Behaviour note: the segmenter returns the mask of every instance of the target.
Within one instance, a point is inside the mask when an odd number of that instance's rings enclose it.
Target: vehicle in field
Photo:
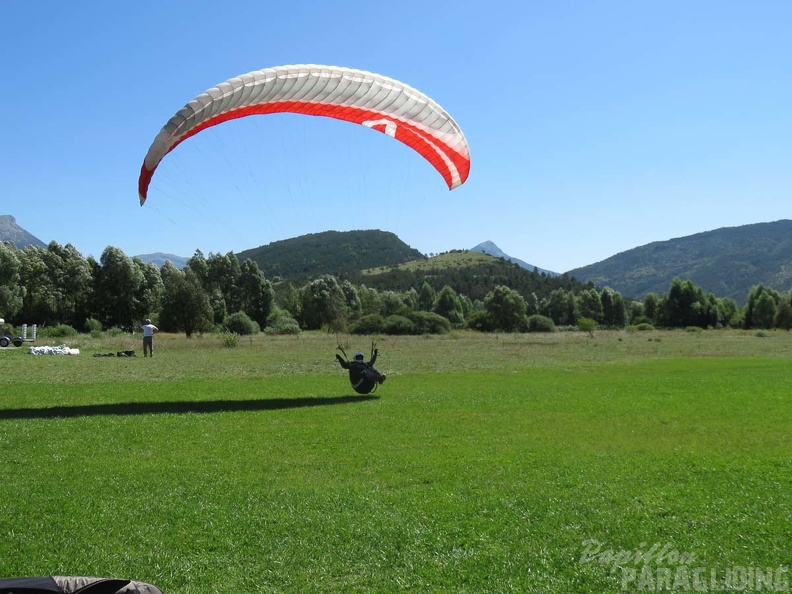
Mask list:
[[[24,342],[33,342],[36,340],[37,330],[37,324],[32,324],[32,334],[29,338],[27,331],[28,327],[27,323],[22,325],[22,336],[13,336],[6,332],[4,319],[0,317],[0,348],[6,348],[12,344],[17,347],[21,347]]]

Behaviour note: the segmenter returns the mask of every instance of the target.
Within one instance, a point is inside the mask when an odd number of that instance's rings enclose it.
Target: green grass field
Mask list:
[[[592,340],[582,333],[380,338],[380,367],[389,377],[372,398],[355,395],[333,357],[338,338],[324,334],[243,339],[237,348],[224,348],[219,337],[156,336],[156,358],[93,358],[93,354],[141,348],[136,337],[67,340],[80,356],[32,356],[24,348],[0,350],[0,577],[35,575],[93,575],[131,578],[157,584],[167,594],[270,592],[580,592],[685,591],[716,591],[716,585],[746,585],[741,591],[779,591],[792,551],[792,333],[705,332],[597,332]],[[363,339],[343,338],[350,348],[369,349]]]

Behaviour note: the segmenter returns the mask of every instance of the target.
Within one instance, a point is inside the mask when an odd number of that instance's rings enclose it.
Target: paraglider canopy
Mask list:
[[[400,141],[418,152],[441,174],[449,188],[453,189],[463,184],[469,175],[470,157],[467,142],[459,126],[437,103],[419,91],[399,81],[370,72],[341,67],[314,65],[291,65],[263,69],[232,78],[208,90],[189,102],[170,119],[156,136],[145,157],[139,177],[138,189],[141,206],[145,203],[152,178],[161,160],[180,143],[204,129],[234,119],[252,115],[285,112],[328,117],[358,124],[377,130]]]

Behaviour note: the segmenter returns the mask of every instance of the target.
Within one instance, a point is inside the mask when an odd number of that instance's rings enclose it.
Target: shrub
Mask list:
[[[254,321],[244,312],[237,312],[227,316],[223,322],[224,330],[230,333],[235,333],[241,336],[257,334],[260,330],[258,323]]]
[[[409,320],[413,323],[414,327],[413,333],[418,334],[448,334],[451,330],[451,324],[449,320],[442,316],[434,312],[416,311],[409,314]]]
[[[291,334],[294,335],[299,334],[301,330],[297,321],[291,317],[285,316],[281,316],[275,320],[265,329],[265,333],[269,335],[287,335]]]
[[[552,319],[548,317],[537,314],[529,316],[528,321],[528,332],[556,332],[556,327]]]
[[[384,323],[382,317],[378,314],[369,314],[361,317],[351,328],[351,333],[355,334],[366,335],[376,334],[382,331]]]
[[[646,316],[636,316],[632,321],[632,326],[636,326],[644,324],[653,325],[653,320],[651,319]]]
[[[99,337],[102,331],[102,326],[101,322],[97,320],[92,318],[87,318],[84,324],[85,329],[92,337],[96,338]]]
[[[488,332],[496,330],[495,325],[488,312],[484,310],[480,310],[471,313],[466,320],[468,328],[482,332]]]
[[[636,331],[651,331],[656,330],[652,324],[644,322],[645,323],[641,323],[627,327],[627,331],[631,332]]]
[[[125,334],[124,330],[118,327],[112,327],[106,331],[107,335],[111,337],[116,337]]]
[[[239,346],[240,342],[240,338],[239,334],[232,332],[224,332],[222,338],[222,343],[224,348],[235,348]]]
[[[593,333],[597,325],[595,319],[584,317],[578,319],[577,327],[581,332],[585,332],[589,334],[589,336],[593,336]]]
[[[77,336],[79,334],[77,330],[72,327],[68,325],[61,324],[47,329],[41,334],[43,334],[48,337],[55,338],[60,338]]]
[[[398,335],[406,335],[415,334],[415,326],[411,320],[401,315],[390,315],[384,321],[382,331],[387,334]]]

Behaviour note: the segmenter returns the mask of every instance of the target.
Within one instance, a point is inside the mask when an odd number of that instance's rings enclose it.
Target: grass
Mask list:
[[[394,267],[381,267],[364,270],[363,274],[374,275],[384,273],[394,269],[410,271],[414,272],[419,271],[430,272],[438,270],[443,270],[459,268],[464,268],[483,265],[491,265],[493,262],[493,256],[482,253],[465,251],[461,252],[449,252],[425,259],[419,260],[415,260],[400,264]]]
[[[444,337],[381,338],[381,368],[389,378],[373,397],[356,396],[333,359],[336,337],[322,334],[244,339],[237,349],[222,348],[221,337],[157,336],[155,359],[91,358],[91,354],[139,347],[133,337],[71,340],[80,356],[35,357],[18,348],[0,352],[0,576],[65,574],[127,577],[158,584],[166,593],[311,592],[622,592],[623,571],[607,554],[581,559],[587,547],[636,553],[657,544],[695,557],[694,565],[723,575],[731,568],[779,568],[788,565],[792,532],[792,402],[792,334],[772,332],[762,338],[744,332],[677,332],[516,335],[456,334]],[[641,571],[643,564],[631,560],[621,566]],[[676,571],[683,563],[652,563]]]

